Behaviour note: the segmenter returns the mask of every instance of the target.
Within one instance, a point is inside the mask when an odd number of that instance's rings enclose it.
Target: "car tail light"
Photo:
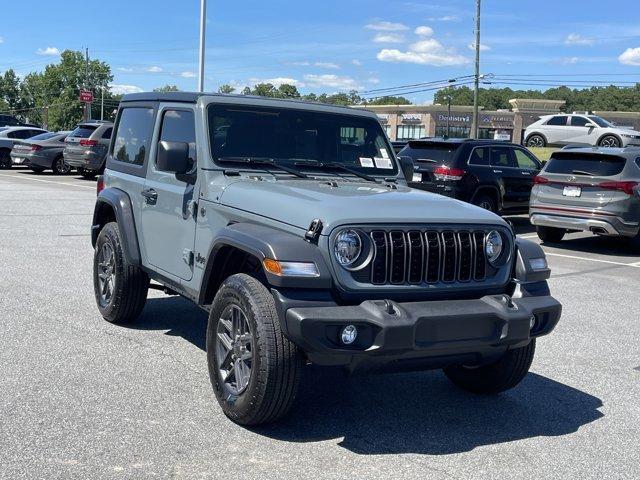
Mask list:
[[[97,177],[96,192],[97,195],[101,194],[100,193],[104,188],[104,177],[101,175]]]
[[[98,142],[97,140],[93,140],[83,139],[78,143],[82,146],[86,146],[90,147],[95,146],[99,143]]]
[[[602,182],[598,184],[598,187],[603,189],[610,190],[614,190],[621,191],[629,195],[633,195],[634,191],[633,189],[638,186],[638,182],[632,181],[608,181],[606,182]]]
[[[550,183],[550,180],[548,178],[538,175],[533,178],[533,183],[536,184],[546,184]]]
[[[38,145],[31,145],[30,148],[31,151],[37,151],[42,149],[42,147]]]
[[[457,168],[451,168],[446,166],[437,167],[434,171],[434,175],[436,180],[445,180],[443,181],[452,180],[461,180],[465,173],[465,170]]]

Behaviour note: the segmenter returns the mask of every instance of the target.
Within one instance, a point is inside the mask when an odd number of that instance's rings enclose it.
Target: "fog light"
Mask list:
[[[533,330],[536,324],[536,317],[533,315],[531,315],[530,320],[530,330]]]
[[[346,345],[352,344],[356,340],[357,334],[357,330],[356,326],[352,325],[346,325],[342,330],[340,335],[342,343]]]
[[[543,258],[534,258],[529,260],[530,266],[532,270],[543,270],[547,269],[547,263],[546,258],[542,257]]]

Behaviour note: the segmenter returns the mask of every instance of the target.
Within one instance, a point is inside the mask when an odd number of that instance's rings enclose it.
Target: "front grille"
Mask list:
[[[440,231],[433,230],[421,231],[417,230],[405,231],[394,230],[390,231],[374,230],[369,233],[374,250],[370,271],[370,280],[373,285],[395,284],[427,284],[481,281],[485,280],[487,272],[487,263],[484,246],[486,232],[477,230],[461,231],[446,230]]]

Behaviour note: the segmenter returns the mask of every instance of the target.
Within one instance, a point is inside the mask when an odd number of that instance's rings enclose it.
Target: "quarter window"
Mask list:
[[[520,169],[536,170],[540,168],[538,162],[532,158],[526,153],[522,150],[516,149],[514,152],[518,166]]]
[[[131,107],[125,108],[121,111],[113,149],[113,158],[118,161],[131,164],[139,165],[143,165],[149,148],[149,143],[153,126],[153,109],[144,107]]]
[[[572,116],[571,118],[570,125],[573,126],[583,127],[591,123],[585,118],[584,117]]]
[[[567,121],[567,117],[565,116],[555,116],[553,117],[547,121],[546,125],[555,126],[566,126]]]

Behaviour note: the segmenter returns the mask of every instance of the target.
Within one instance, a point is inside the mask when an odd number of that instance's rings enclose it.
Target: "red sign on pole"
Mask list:
[[[85,90],[81,90],[80,92],[80,96],[79,98],[81,102],[90,103],[94,102],[93,101],[93,93],[90,91]]]

